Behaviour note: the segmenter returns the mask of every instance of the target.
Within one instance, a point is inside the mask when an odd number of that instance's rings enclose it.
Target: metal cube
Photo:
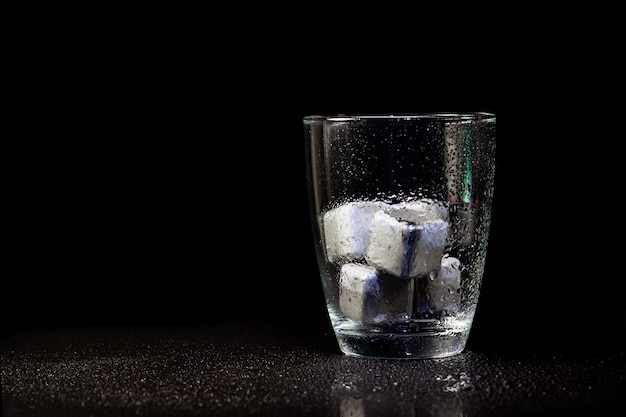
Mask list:
[[[363,258],[369,240],[371,224],[372,219],[375,213],[386,208],[387,204],[380,202],[349,202],[326,212],[323,216],[323,225],[326,256],[329,262],[358,260],[357,259]]]
[[[432,278],[430,277],[425,278],[426,282],[426,288],[428,299],[429,308],[436,313],[449,313],[459,310],[460,297],[459,290],[461,287],[461,264],[460,260],[454,257],[444,256],[441,261],[441,266],[437,274],[433,274]]]
[[[449,222],[438,219],[425,221],[421,219],[419,223],[393,216],[398,213],[392,211],[388,213],[376,212],[372,220],[371,233],[365,255],[367,263],[395,276],[403,278],[410,278],[427,274],[431,271],[439,269],[440,261],[445,249]],[[405,213],[400,214],[406,218]]]
[[[364,264],[348,263],[341,266],[339,281],[339,304],[341,312],[349,318],[362,324],[375,324],[401,322],[406,321],[412,316],[414,281],[401,279],[388,275],[382,274],[373,267]]]

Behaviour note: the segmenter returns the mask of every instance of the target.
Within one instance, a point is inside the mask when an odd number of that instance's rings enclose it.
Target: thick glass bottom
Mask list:
[[[468,336],[468,332],[420,333],[415,334],[397,333],[357,333],[338,329],[335,333],[341,351],[348,356],[383,359],[420,359],[448,357],[459,353],[464,350]]]

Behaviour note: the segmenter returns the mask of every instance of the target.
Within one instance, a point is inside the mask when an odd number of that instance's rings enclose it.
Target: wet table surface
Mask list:
[[[267,326],[251,321],[187,326],[107,326],[33,329],[10,333],[2,342],[2,404],[4,417],[33,416],[220,416],[457,416],[596,415],[626,411],[626,358],[622,351],[612,351],[606,354],[566,355],[492,352],[469,347],[464,353],[449,358],[425,360],[378,360],[346,357],[339,353],[328,328],[320,326],[298,331],[278,325]]]

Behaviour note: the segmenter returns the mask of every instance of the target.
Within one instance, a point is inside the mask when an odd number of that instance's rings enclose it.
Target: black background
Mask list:
[[[111,325],[174,325],[263,322],[282,323],[289,328],[328,326],[314,255],[307,201],[302,118],[309,114],[406,113],[428,111],[489,111],[497,114],[498,128],[496,186],[491,237],[482,292],[469,346],[475,349],[563,352],[587,352],[623,349],[626,320],[622,289],[621,248],[616,242],[620,204],[612,202],[620,192],[618,167],[610,161],[614,119],[598,104],[607,80],[576,71],[582,53],[595,56],[600,66],[611,67],[588,49],[575,55],[517,35],[498,19],[469,20],[453,35],[442,22],[430,31],[417,31],[415,19],[400,23],[384,15],[346,25],[345,18],[307,9],[285,20],[275,17],[211,30],[209,22],[170,26],[154,22],[124,36],[103,35],[50,50],[40,60],[46,67],[33,69],[25,86],[28,98],[20,100],[21,148],[8,182],[15,194],[9,201],[11,230],[2,295],[3,334],[27,329]],[[589,103],[596,103],[595,116],[589,116]]]

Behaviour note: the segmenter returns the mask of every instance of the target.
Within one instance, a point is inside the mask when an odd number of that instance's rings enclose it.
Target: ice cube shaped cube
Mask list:
[[[448,229],[448,222],[441,219],[442,215],[438,210],[432,210],[428,206],[420,206],[416,209],[407,206],[393,207],[386,212],[376,212],[372,220],[371,233],[365,255],[367,263],[395,276],[403,278],[411,278],[421,275],[427,274],[431,271],[439,269],[441,258],[445,249]]]
[[[429,199],[410,201],[396,204],[390,207],[388,211],[389,214],[402,220],[417,224],[420,231],[420,238],[416,243],[410,270],[408,274],[411,277],[427,274],[431,271],[439,269],[440,261],[444,251],[449,227],[449,211],[446,203]]]
[[[415,246],[415,250],[411,264],[409,274],[410,278],[426,274],[439,268],[441,259],[444,253],[449,223],[443,220],[434,220],[419,225],[420,229],[420,237]]]
[[[461,264],[460,260],[454,257],[444,256],[441,261],[441,266],[438,273],[431,278],[426,278],[426,289],[428,296],[428,303],[431,310],[436,313],[451,312],[458,310],[460,299],[460,295],[458,291],[461,287]]]
[[[397,277],[407,278],[411,269],[411,263],[414,257],[416,243],[420,238],[420,228],[416,225],[393,217],[386,213],[380,211],[375,213],[372,222],[370,239],[366,251],[366,262],[371,265]]]
[[[347,261],[356,260],[364,257],[367,244],[369,240],[371,224],[371,222],[375,212],[385,209],[389,206],[382,202],[370,202],[363,201],[359,202],[350,202],[325,212],[323,216],[323,225],[326,255],[329,262]]]
[[[414,281],[401,279],[380,273],[373,267],[364,264],[348,263],[341,266],[339,281],[340,285],[339,294],[339,304],[341,312],[346,316],[362,324],[376,324],[400,322],[407,320],[411,317],[414,294]]]
[[[416,223],[424,223],[429,221],[440,220],[449,221],[449,210],[446,203],[428,199],[421,199],[423,200],[408,201],[390,205],[388,211],[395,217]]]

